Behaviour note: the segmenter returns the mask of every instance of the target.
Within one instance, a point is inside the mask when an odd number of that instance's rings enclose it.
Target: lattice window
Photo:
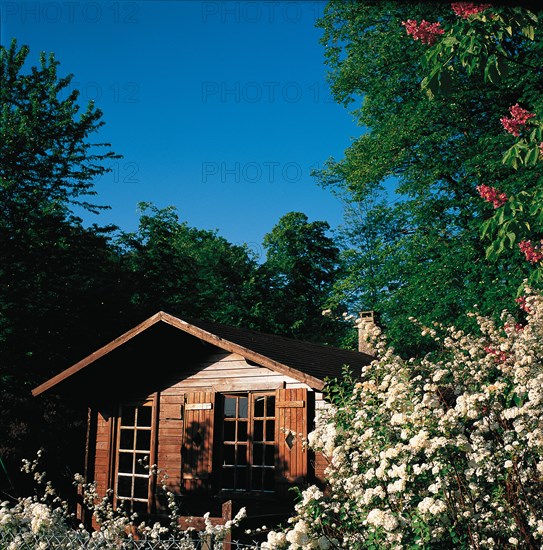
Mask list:
[[[153,403],[151,401],[138,405],[122,405],[119,409],[117,446],[116,487],[115,495],[118,503],[120,501],[124,502],[125,508],[131,512],[148,512],[150,499],[150,475],[148,467],[151,461],[153,422]]]
[[[270,492],[274,491],[275,464],[275,396],[266,394],[232,394],[223,396],[222,419],[222,488],[226,490]]]

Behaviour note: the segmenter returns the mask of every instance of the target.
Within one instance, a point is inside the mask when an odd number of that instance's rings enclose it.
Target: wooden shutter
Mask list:
[[[290,486],[301,483],[307,478],[308,464],[307,452],[303,445],[302,438],[307,438],[308,414],[308,394],[307,389],[301,388],[276,390],[276,436],[277,446],[276,469],[276,482],[279,494],[286,495]]]
[[[114,419],[107,410],[103,411],[99,410],[95,418],[96,426],[96,434],[94,470],[94,479],[97,484],[97,491],[100,496],[105,496],[108,489],[112,488],[113,477],[112,466],[115,460],[114,449],[115,427]]]
[[[211,485],[213,442],[215,406],[215,393],[202,391],[186,394],[184,408],[184,432],[182,452],[182,486],[185,491],[189,492],[197,490],[209,490]]]
[[[107,492],[113,485],[113,475],[115,456],[113,443],[115,439],[115,422],[107,408],[97,408],[92,411],[91,418],[92,423],[91,427],[87,452],[88,458],[89,468],[86,474],[86,481],[89,482],[93,480],[96,482],[96,489],[99,496],[104,498],[107,494]],[[95,516],[91,514],[90,521],[93,529],[99,529]]]

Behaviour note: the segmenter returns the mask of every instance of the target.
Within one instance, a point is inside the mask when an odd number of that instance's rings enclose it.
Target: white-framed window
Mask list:
[[[154,426],[154,414],[153,401],[150,400],[140,404],[124,404],[119,406],[117,431],[115,485],[115,498],[118,506],[122,501],[125,509],[131,512],[148,512],[151,497],[150,474],[149,468],[152,458]]]

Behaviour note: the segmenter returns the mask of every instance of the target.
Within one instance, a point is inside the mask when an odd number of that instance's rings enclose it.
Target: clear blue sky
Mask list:
[[[311,220],[325,220],[336,228],[342,221],[342,205],[329,192],[319,188],[310,176],[311,169],[322,165],[329,156],[340,158],[353,137],[361,134],[348,111],[333,102],[326,83],[323,48],[318,42],[321,32],[313,26],[325,3],[312,1],[284,2],[144,1],[94,2],[65,0],[41,2],[1,1],[1,43],[7,45],[13,37],[30,46],[32,64],[37,63],[39,51],[54,52],[61,63],[60,74],[73,73],[76,86],[103,111],[105,123],[97,139],[111,142],[114,150],[125,157],[114,165],[114,172],[96,181],[97,201],[113,208],[97,217],[85,214],[85,222],[113,223],[128,231],[137,228],[137,202],[150,201],[160,207],[176,205],[181,219],[198,228],[215,229],[232,243],[247,242],[257,253],[263,237],[287,211],[304,211]]]

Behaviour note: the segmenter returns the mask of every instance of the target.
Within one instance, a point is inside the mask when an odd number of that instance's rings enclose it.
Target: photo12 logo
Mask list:
[[[308,17],[314,23],[323,16],[323,2],[300,1],[296,2],[275,1],[250,1],[238,1],[232,2],[226,1],[202,2],[202,23],[219,22],[224,24],[235,23],[259,23],[272,24],[278,22],[297,23]]]
[[[202,183],[275,183],[279,182],[294,183],[301,181],[304,171],[298,162],[289,162],[283,163],[275,161],[255,162],[248,162],[244,163],[236,162],[232,163],[212,161],[202,162]]]
[[[247,103],[251,104],[262,103],[299,103],[303,101],[318,103],[335,103],[328,85],[317,82],[303,84],[293,81],[284,83],[273,81],[255,82],[257,81],[244,82],[206,81],[202,82],[201,95],[203,103]]]
[[[235,243],[235,245],[244,248],[252,259],[258,262],[264,259],[265,255],[263,247],[259,244],[255,242],[242,242],[244,241]]]
[[[112,174],[114,183],[123,183],[136,184],[140,182],[138,175],[140,170],[139,166],[136,162],[126,161],[120,162],[118,161],[113,164],[110,171]]]
[[[138,17],[140,6],[136,1],[118,2],[74,2],[70,1],[56,2],[0,2],[0,22],[5,23],[16,21],[23,23],[73,23],[80,22],[91,23],[110,22],[122,24],[133,24],[141,22]]]
[[[63,96],[68,96],[75,90],[79,91],[79,99],[86,102],[92,101],[97,103],[102,99],[108,100],[114,103],[135,104],[140,102],[140,88],[138,83],[132,81],[126,82],[116,82],[104,84],[95,81],[85,82],[79,82],[71,81],[67,87],[63,91]]]

